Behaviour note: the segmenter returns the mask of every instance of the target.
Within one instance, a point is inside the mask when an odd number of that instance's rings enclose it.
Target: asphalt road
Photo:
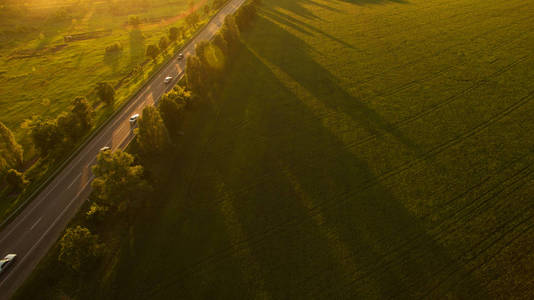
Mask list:
[[[142,91],[125,106],[77,155],[39,194],[15,219],[0,232],[0,256],[4,257],[7,253],[16,253],[18,257],[14,265],[5,273],[0,276],[0,299],[9,299],[17,289],[31,273],[39,262],[58,239],[71,218],[75,215],[90,193],[90,183],[93,177],[91,167],[95,162],[96,155],[103,146],[110,146],[113,150],[124,148],[134,137],[128,120],[130,116],[136,113],[140,113],[145,106],[152,105],[182,77],[185,66],[185,58],[179,61],[176,57],[165,67],[144,87]],[[210,40],[222,24],[225,16],[234,12],[245,0],[231,0],[191,42],[183,49],[184,57],[193,53],[196,43],[205,40]],[[165,84],[163,79],[171,75],[174,79],[170,84]]]

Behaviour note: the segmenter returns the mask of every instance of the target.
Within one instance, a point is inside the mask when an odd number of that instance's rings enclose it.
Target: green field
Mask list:
[[[154,71],[187,41],[216,11],[211,10],[207,16],[202,8],[213,3],[209,0],[117,0],[111,1],[33,0],[23,3],[12,0],[0,5],[0,120],[10,128],[24,149],[24,171],[31,184],[22,194],[12,193],[4,184],[0,182],[0,221],[5,219],[58,165],[58,160],[40,160],[30,138],[28,129],[24,128],[24,121],[36,115],[46,118],[55,118],[62,112],[66,111],[76,96],[87,96],[96,113],[95,127],[101,124],[142,86]],[[157,44],[160,38],[167,35],[169,27],[184,27],[186,31],[184,37],[179,37],[176,43],[169,46],[166,56],[160,55],[155,63],[145,56],[145,49],[148,44]],[[106,105],[98,99],[95,90],[96,84],[103,81],[110,81],[116,92],[114,105]],[[187,25],[184,18],[193,11],[199,11],[200,21],[194,28]],[[123,51],[107,53],[104,48],[120,42]],[[141,21],[140,26],[129,26],[128,21],[131,16],[137,16]]]
[[[104,298],[219,299],[272,298],[276,299],[403,298],[411,299],[460,298],[464,299],[529,298],[534,291],[534,175],[534,100],[534,3],[526,1],[436,0],[266,0],[252,29],[243,35],[244,45],[219,97],[189,113],[170,182],[151,199],[153,209],[138,217],[133,235],[100,272],[113,276],[95,276],[81,286],[107,286],[98,295]],[[51,255],[19,294],[20,299],[42,289],[59,293],[67,278],[48,275],[57,263]],[[89,297],[86,289],[78,297]]]
[[[32,154],[27,133],[21,126],[22,122],[35,114],[48,118],[55,118],[60,112],[65,111],[75,97],[80,95],[89,97],[98,113],[99,121],[110,115],[110,109],[103,107],[96,98],[94,90],[97,83],[103,81],[111,81],[117,90],[118,105],[134,92],[147,77],[153,67],[152,63],[146,63],[145,49],[147,45],[158,42],[161,36],[166,36],[170,27],[184,25],[184,18],[189,9],[189,1],[154,0],[146,1],[136,0],[88,1],[61,0],[57,1],[31,0],[25,5],[6,4],[0,11],[0,102],[1,120],[15,133],[19,141],[23,143],[31,160]],[[106,54],[105,47],[119,42],[124,49],[118,53]],[[137,28],[128,25],[129,16],[137,16],[144,22]],[[138,65],[143,65],[143,72],[136,74],[131,73]],[[207,2],[198,0],[192,9],[197,9]],[[112,9],[110,3],[116,2],[118,8]],[[73,36],[74,40],[65,40],[69,36]]]

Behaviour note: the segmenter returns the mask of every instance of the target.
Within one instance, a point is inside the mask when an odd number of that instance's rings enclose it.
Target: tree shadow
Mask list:
[[[141,61],[144,56],[145,52],[145,38],[141,30],[137,28],[135,28],[130,31],[129,35],[130,39],[130,65],[134,65]]]
[[[117,73],[117,72],[120,62],[122,55],[122,50],[120,51],[105,52],[104,56],[104,60],[103,60],[106,65],[112,69],[113,74]]]
[[[258,27],[268,29],[277,40],[269,40],[264,36],[260,39],[251,36],[249,43],[251,48],[262,48],[267,50],[262,53],[264,58],[294,79],[317,99],[329,99],[321,102],[325,105],[336,111],[347,114],[371,135],[380,136],[386,134],[392,136],[417,155],[423,155],[419,145],[408,137],[395,125],[384,118],[378,113],[367,106],[364,102],[345,91],[338,83],[338,79],[314,60],[307,54],[315,50],[298,38],[263,16],[257,16]],[[298,49],[298,51],[283,51],[281,47],[285,48]]]
[[[284,13],[277,10],[270,10],[264,9],[266,10],[261,11],[266,15],[283,24],[294,29],[309,35],[313,34],[309,31],[315,32],[321,34],[334,41],[348,48],[352,49],[357,50],[356,48],[348,43],[325,32],[317,28],[299,20],[289,15]]]
[[[479,283],[436,241],[372,171],[367,162],[353,153],[302,104],[295,93],[281,84],[279,78],[258,56],[266,54],[259,48],[253,48],[257,53],[245,48],[238,55],[239,59],[235,68],[246,72],[231,72],[228,82],[220,92],[221,100],[200,109],[188,117],[183,144],[176,152],[175,174],[167,186],[174,186],[173,195],[155,224],[147,224],[146,237],[138,242],[142,251],[137,252],[140,265],[126,268],[116,277],[130,282],[143,282],[143,287],[121,292],[123,296],[133,294],[140,298],[163,298],[180,295],[186,298],[252,298],[257,296],[256,286],[262,286],[271,298],[303,299],[417,297],[433,286],[437,278],[433,275],[445,266],[454,270],[467,282],[468,290],[456,290],[451,292],[460,298],[467,297],[475,290],[481,293]],[[234,217],[231,222],[235,228],[241,228],[242,234],[227,232],[226,216],[218,210],[222,201],[231,201]],[[145,276],[123,279],[146,268]],[[246,273],[254,263],[259,266],[254,274]],[[224,183],[223,198],[217,187]]]

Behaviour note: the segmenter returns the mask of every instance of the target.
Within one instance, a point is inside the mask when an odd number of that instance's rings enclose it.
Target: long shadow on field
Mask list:
[[[304,43],[304,42],[264,17],[258,17],[258,27],[269,28],[268,32],[273,32],[277,40],[270,40],[266,35],[260,39],[250,38],[250,47],[255,48],[263,47],[269,50],[264,52],[264,58],[285,73],[313,95],[317,99],[332,110],[341,114],[346,114],[350,116],[351,122],[355,122],[369,133],[373,135],[390,134],[417,156],[422,154],[420,147],[396,127],[361,101],[348,93],[336,83],[337,79],[328,71],[314,61],[307,53],[314,51]],[[298,49],[298,51],[283,51],[287,48]]]
[[[262,12],[268,16],[285,25],[293,28],[301,32],[311,35],[311,32],[307,30],[321,34],[338,43],[348,48],[355,49],[352,45],[325,32],[317,28],[299,20],[289,15],[279,11],[275,10],[263,10]]]
[[[117,276],[117,298],[249,299],[265,296],[275,299],[418,297],[441,278],[431,275],[445,265],[452,269],[475,290],[478,285],[425,230],[373,173],[366,162],[356,156],[303,105],[293,91],[285,87],[271,68],[260,59],[265,53],[260,47],[241,50],[235,72],[230,73],[229,83],[221,93],[221,100],[200,108],[189,117],[182,146],[176,153],[175,175],[168,184],[170,201],[160,209],[160,214],[141,227],[145,233],[136,237],[136,264],[126,264]],[[452,291],[457,296],[468,296],[470,291]]]
[[[122,55],[122,51],[114,51],[112,52],[106,52],[104,56],[104,63],[111,68],[111,69],[114,75],[117,72],[120,61]]]
[[[257,109],[257,115],[248,114],[246,133],[233,133],[233,155],[224,156],[226,165],[218,167],[229,190],[233,190],[235,207],[239,207],[241,226],[252,239],[257,236],[257,244],[247,244],[265,274],[269,274],[265,281],[274,298],[325,297],[344,292],[364,298],[369,296],[392,297],[402,294],[413,296],[434,284],[436,279],[431,274],[445,265],[459,271],[459,276],[470,277],[425,231],[417,221],[375,176],[366,163],[345,150],[343,143],[320,123],[299,101],[293,92],[283,87],[267,65],[254,57],[259,54],[248,52],[240,55],[248,56],[257,78],[233,78],[232,82],[259,82],[257,87],[249,86],[249,94],[240,95],[238,99],[249,99],[248,106]],[[257,94],[257,90],[277,91],[268,95]],[[473,288],[479,286],[473,279],[467,278]],[[266,177],[259,185],[256,180]],[[231,133],[217,135],[227,137]],[[219,149],[215,144],[212,149]]]
[[[130,64],[132,65],[137,63],[138,62],[142,61],[143,55],[144,57],[145,45],[145,39],[140,29],[132,29],[129,34],[130,40]]]

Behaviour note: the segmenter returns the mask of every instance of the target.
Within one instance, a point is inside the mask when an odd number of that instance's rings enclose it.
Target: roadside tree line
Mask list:
[[[146,106],[137,122],[135,143],[131,147],[135,155],[119,150],[114,151],[106,150],[98,154],[97,163],[92,169],[95,178],[92,183],[91,203],[85,214],[85,219],[82,225],[69,227],[61,239],[58,259],[76,273],[83,271],[83,266],[92,266],[105,252],[107,248],[100,235],[104,233],[102,225],[106,224],[105,229],[109,230],[108,225],[119,220],[129,229],[139,208],[150,206],[150,194],[158,184],[156,177],[165,177],[163,169],[168,167],[168,161],[183,132],[186,109],[191,108],[194,102],[210,96],[210,92],[222,83],[223,73],[228,67],[240,45],[240,32],[246,29],[251,24],[259,1],[249,1],[238,10],[234,16],[227,16],[221,29],[210,42],[199,43],[196,47],[196,55],[188,57],[186,73],[187,88],[178,85],[162,97],[156,106]]]

